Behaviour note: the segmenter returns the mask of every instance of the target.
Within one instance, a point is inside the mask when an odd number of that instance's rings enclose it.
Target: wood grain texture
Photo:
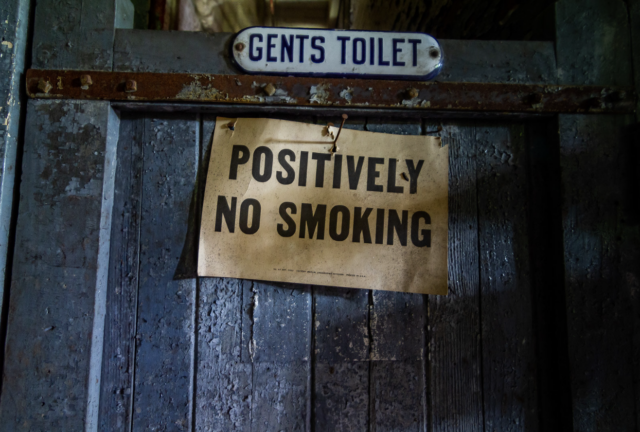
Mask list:
[[[386,360],[393,361],[416,360],[423,360],[424,356],[425,299],[423,295],[408,293],[401,293],[386,291],[372,291],[372,304],[370,320],[371,334],[371,360],[375,361]]]
[[[142,213],[140,239],[140,256],[135,383],[135,395],[133,407],[133,430],[154,430],[169,425],[177,430],[189,430],[191,425],[192,381],[192,358],[194,346],[193,318],[196,282],[193,278],[175,280],[182,272],[182,256],[190,254],[195,245],[189,238],[189,227],[196,215],[192,205],[200,147],[197,135],[199,124],[194,116],[174,116],[145,118],[145,138],[143,147],[142,198]]]
[[[568,338],[574,430],[591,431],[636,430],[639,426],[638,386],[634,386],[632,377],[638,378],[638,338],[633,334],[640,327],[637,309],[638,286],[639,232],[637,213],[637,168],[638,154],[628,126],[636,120],[631,116],[593,116],[559,115],[559,126],[563,197],[562,212]],[[599,85],[633,85],[632,37],[636,29],[631,29],[629,23],[633,18],[633,2],[631,18],[627,2],[595,0],[585,2],[566,0],[557,4],[557,36],[559,77],[560,83],[579,83]]]
[[[343,362],[368,361],[370,349],[369,320],[369,302],[370,290],[341,288],[335,287],[313,287],[314,303],[314,317],[313,321],[314,331],[314,360],[316,364],[336,365]]]
[[[242,314],[243,286],[250,287],[252,281],[227,278],[199,278],[197,306],[197,345],[195,379],[195,431],[240,431],[251,430],[253,367],[251,362],[241,362],[242,332]],[[216,122],[216,117],[204,116],[201,123],[201,152],[203,156],[200,165],[198,177],[198,190],[200,205],[204,196],[204,184],[211,154],[211,145]]]
[[[267,283],[254,281],[249,285],[244,286],[243,315],[243,362],[269,362],[286,363],[300,361],[309,361],[311,344],[311,288],[307,285],[302,285],[273,282]]]
[[[473,123],[458,123],[434,124],[427,128],[427,134],[441,136],[443,145],[449,145],[449,294],[445,296],[430,296],[429,301],[429,366],[430,422],[433,431],[483,431],[481,331],[480,322],[480,295],[479,272],[477,180],[476,162],[478,149],[475,144],[476,130]]]
[[[558,56],[558,84],[633,86],[633,72],[631,58],[631,36],[628,23],[629,19],[625,2],[621,0],[563,0],[556,3],[556,41]]]
[[[243,285],[242,320],[242,339],[241,356],[242,362],[251,364],[252,377],[251,420],[252,430],[306,430],[311,420],[310,407],[311,299],[311,289],[304,285],[259,282],[251,281]]]
[[[536,355],[533,324],[530,264],[529,264],[527,163],[522,125],[493,125],[476,128],[478,195],[478,240],[480,255],[481,327],[483,366],[484,421],[486,430],[537,430],[538,424]]]
[[[132,117],[121,120],[118,149],[114,203],[111,237],[111,245],[107,299],[107,314],[105,320],[105,328],[100,400],[100,415],[99,420],[100,430],[119,431],[129,431],[131,424],[131,406],[133,394],[133,383],[137,300],[138,292],[139,252],[142,180],[142,148],[144,137],[144,119]]]
[[[278,431],[282,430],[291,431],[304,431],[309,430],[310,417],[309,412],[309,389],[310,362],[303,362],[297,361],[289,363],[254,363],[253,380],[252,411],[252,431]]]
[[[241,363],[240,353],[241,339],[241,313],[243,285],[251,285],[250,281],[227,278],[201,278],[199,287],[196,384],[195,431],[242,431],[251,430],[251,415],[253,403],[252,391],[253,379],[252,363]]]
[[[637,188],[634,193],[629,183],[638,167],[631,165],[629,137],[625,137],[625,126],[634,121],[632,116],[568,116],[560,116],[559,125],[561,144],[560,155],[564,196],[563,204],[564,256],[570,363],[571,367],[574,430],[587,431],[635,430],[637,426],[635,413],[633,376],[637,374],[638,365],[634,361],[634,332],[639,319],[634,307],[637,303],[639,272],[637,264],[639,237],[638,222],[629,211],[637,201]]]
[[[238,73],[225,60],[227,53],[226,45],[231,36],[227,34],[196,32],[139,30],[122,30],[118,29],[115,33],[114,50],[114,71],[149,72],[188,73],[205,73],[234,74]]]
[[[352,361],[350,362],[336,362],[332,364],[316,363],[314,379],[314,409],[313,414],[315,431],[330,431],[343,432],[368,430],[369,421],[369,374],[371,363],[362,361]]]
[[[557,80],[555,49],[553,42],[530,41],[478,40],[439,40],[446,56],[446,63],[441,73],[435,80],[445,82],[496,82],[530,84],[554,84]]]
[[[0,401],[0,431],[65,430],[83,430],[87,401],[86,382],[88,376],[101,211],[102,183],[109,105],[102,102],[29,101],[26,131],[20,206],[18,219],[4,368],[3,396]]]
[[[370,377],[370,430],[378,432],[396,432],[423,431],[425,427],[425,415],[426,395],[424,381],[422,361],[376,361],[370,363],[371,370]]]
[[[35,14],[32,61],[32,67],[40,69],[112,70],[113,45],[116,10],[116,2],[112,0],[69,0],[62,5],[56,0],[43,0],[37,2]]]

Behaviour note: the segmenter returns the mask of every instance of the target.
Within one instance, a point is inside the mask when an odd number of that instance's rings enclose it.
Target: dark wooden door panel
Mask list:
[[[523,123],[450,122],[443,124],[407,120],[349,119],[348,128],[403,134],[439,134],[450,149],[450,295],[444,297],[219,278],[196,278],[195,267],[199,218],[215,117],[167,116],[124,118],[122,123],[112,240],[107,331],[104,353],[101,430],[228,430],[233,431],[306,430],[444,431],[485,429],[538,430],[538,406],[536,358],[529,243],[530,226],[528,151]],[[327,118],[305,120],[325,124]]]
[[[480,272],[481,328],[485,428],[489,430],[537,430],[537,381],[535,344],[532,313],[531,278],[529,267],[529,224],[527,158],[523,125],[478,125],[475,129],[475,140],[477,159],[478,240]]]
[[[630,431],[639,428],[637,416],[634,412],[634,397],[638,399],[637,386],[634,391],[633,379],[638,377],[638,351],[634,352],[633,338],[638,336],[638,274],[640,254],[640,231],[638,221],[638,191],[632,181],[637,178],[638,166],[637,146],[626,135],[634,119],[627,116],[595,116],[588,118],[572,115],[561,115],[558,121],[563,139],[560,154],[565,195],[563,206],[564,263],[566,282],[568,349],[572,377],[573,423],[576,430]]]
[[[427,133],[440,135],[444,144],[449,146],[449,265],[449,292],[447,296],[431,296],[428,300],[429,313],[428,318],[429,385],[430,403],[429,419],[434,431],[483,431],[481,335],[478,230],[477,174],[476,169],[478,148],[473,143],[475,139],[475,129],[470,125],[451,123],[442,125],[426,123]]]
[[[221,430],[240,431],[251,430],[253,391],[253,363],[241,361],[242,327],[242,299],[243,285],[250,286],[252,281],[227,278],[202,278],[199,284],[198,303],[196,383],[195,394],[195,431]]]
[[[2,398],[0,402],[0,432],[43,430],[83,430],[87,407],[91,345],[98,267],[105,264],[99,260],[100,225],[103,196],[103,179],[112,175],[104,169],[110,107],[105,102],[51,101],[30,101],[26,122],[20,200],[13,271],[4,360]]]
[[[142,157],[145,122],[137,118],[122,118],[118,146],[112,227],[107,299],[107,313],[105,318],[104,353],[100,399],[100,430],[130,430],[131,420],[131,410],[135,355],[136,313],[138,289],[141,204],[141,184],[140,177],[143,167]]]
[[[135,375],[132,431],[151,430],[173,425],[179,430],[188,430],[191,422],[192,384],[196,282],[195,278],[179,279],[180,262],[185,246],[195,248],[196,244],[188,239],[187,232],[191,220],[195,219],[195,208],[191,208],[195,192],[196,177],[200,154],[200,145],[198,137],[199,122],[194,114],[188,117],[172,116],[146,118],[143,151],[141,214],[139,285],[138,294]]]

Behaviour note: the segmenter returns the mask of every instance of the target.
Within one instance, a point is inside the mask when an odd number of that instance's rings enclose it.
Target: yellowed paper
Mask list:
[[[199,246],[198,275],[213,276],[432,294],[447,294],[448,181],[448,147],[441,147],[440,137],[404,136],[342,129],[335,154],[330,153],[337,128],[270,119],[217,118],[206,185]]]

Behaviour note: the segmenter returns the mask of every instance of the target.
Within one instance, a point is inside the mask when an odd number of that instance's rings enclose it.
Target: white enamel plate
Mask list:
[[[245,73],[253,74],[307,76],[324,76],[428,80],[433,78],[440,72],[443,62],[443,53],[436,39],[423,33],[305,29],[266,27],[251,27],[240,31],[236,36],[231,46],[232,56],[237,66]]]

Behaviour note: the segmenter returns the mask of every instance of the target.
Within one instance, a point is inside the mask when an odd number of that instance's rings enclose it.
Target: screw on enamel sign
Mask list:
[[[443,57],[441,47],[433,37],[423,33],[306,29],[263,27],[252,27],[243,30],[236,35],[231,45],[232,57],[237,66],[245,73],[269,75],[356,77],[425,80],[433,79],[441,70]]]

